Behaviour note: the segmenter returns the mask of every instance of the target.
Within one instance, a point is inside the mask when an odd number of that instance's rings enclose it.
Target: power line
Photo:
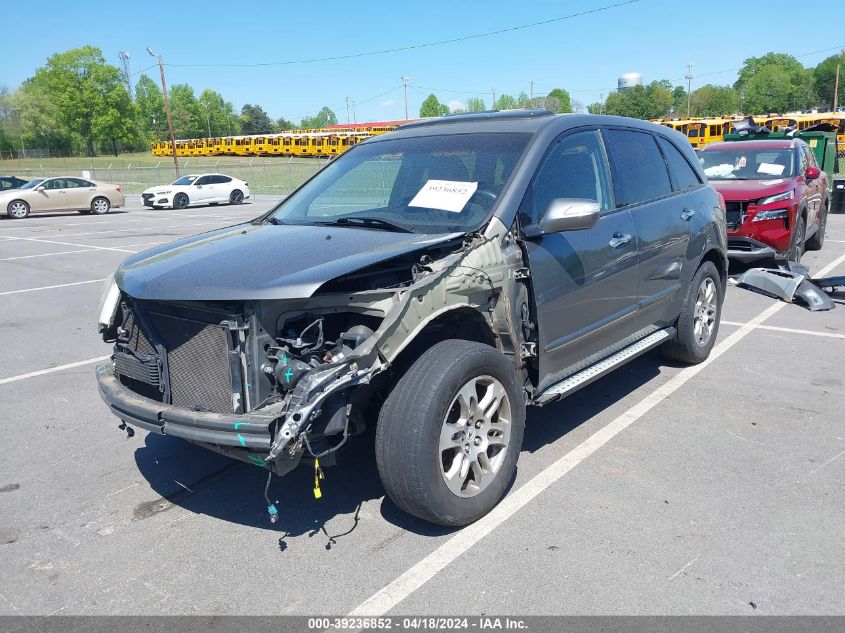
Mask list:
[[[492,36],[545,25],[585,16],[640,2],[640,0],[627,0],[617,3],[562,16],[531,23],[499,29],[492,31],[463,36],[430,42],[378,50],[334,56],[272,62],[206,64],[168,64],[173,66],[184,67],[240,68],[247,67],[277,66],[342,60],[414,50]]]

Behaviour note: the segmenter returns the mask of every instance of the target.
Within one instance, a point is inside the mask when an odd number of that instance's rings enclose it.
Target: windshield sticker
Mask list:
[[[778,176],[782,174],[786,166],[772,163],[760,163],[758,167],[758,173]]]
[[[478,186],[478,182],[471,182],[440,180],[428,180],[426,183],[409,203],[410,207],[421,207],[451,212],[461,212],[466,204],[476,191]]]
[[[731,177],[735,169],[733,164],[719,164],[704,169],[705,175],[709,178],[727,178]]]

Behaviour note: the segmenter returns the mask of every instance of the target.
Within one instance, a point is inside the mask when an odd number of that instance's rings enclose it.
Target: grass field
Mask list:
[[[113,156],[58,158],[0,159],[0,174],[31,178],[62,175],[85,176],[95,180],[119,184],[126,193],[138,193],[151,186],[172,182],[177,176],[172,160],[154,156],[148,153],[136,153]],[[191,157],[178,159],[180,175],[207,172],[221,172],[247,181],[253,193],[272,194],[286,194],[325,165],[327,159],[272,157]]]

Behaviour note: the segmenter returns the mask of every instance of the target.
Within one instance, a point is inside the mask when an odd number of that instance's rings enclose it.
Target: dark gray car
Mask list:
[[[462,115],[418,122],[360,144],[327,166],[266,215],[251,222],[201,234],[129,257],[105,287],[99,321],[104,340],[114,344],[113,359],[97,368],[100,394],[125,424],[183,438],[282,475],[307,456],[330,466],[349,438],[375,423],[375,457],[387,494],[404,510],[435,523],[460,526],[480,518],[500,500],[513,476],[522,441],[526,405],[543,405],[570,393],[658,345],[673,359],[694,364],[707,358],[716,338],[727,273],[724,207],[719,195],[709,186],[685,137],[667,128],[625,118],[526,111]]]

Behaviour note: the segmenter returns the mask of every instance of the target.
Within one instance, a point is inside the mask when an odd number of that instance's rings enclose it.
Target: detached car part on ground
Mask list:
[[[462,525],[480,518],[501,499],[513,477],[524,431],[526,404],[542,405],[561,398],[658,345],[673,359],[693,363],[706,359],[716,338],[727,273],[724,209],[717,193],[708,185],[684,136],[659,126],[617,117],[552,115],[546,111],[464,115],[413,124],[357,146],[333,162],[261,219],[188,238],[128,258],[106,285],[98,321],[105,340],[114,344],[113,359],[97,367],[100,394],[116,416],[129,425],[182,438],[282,475],[308,455],[330,465],[349,438],[375,423],[375,458],[388,496],[407,512],[439,524]]]

